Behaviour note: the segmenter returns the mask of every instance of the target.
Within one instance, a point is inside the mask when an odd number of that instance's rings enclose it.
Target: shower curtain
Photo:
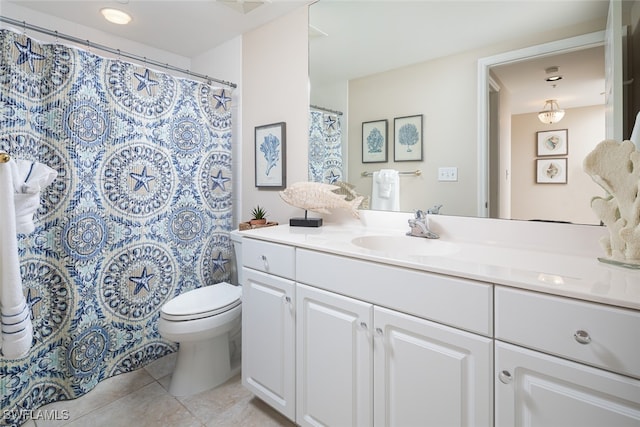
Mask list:
[[[309,181],[333,184],[339,181],[343,181],[342,136],[340,115],[327,113],[316,111],[310,111],[309,124],[310,122],[309,135]]]
[[[156,328],[161,305],[181,292],[229,279],[232,246],[228,235],[232,227],[231,136],[230,90],[176,77],[119,60],[108,59],[86,51],[57,44],[45,44],[9,30],[0,30],[0,150],[8,152],[12,157],[40,162],[57,171],[58,177],[42,192],[41,205],[35,216],[36,230],[28,235],[18,235],[20,271],[34,329],[33,345],[27,357],[15,359],[0,358],[0,425],[18,425],[27,420],[29,411],[51,402],[79,397],[108,377],[136,369],[177,349],[175,344],[161,339]]]

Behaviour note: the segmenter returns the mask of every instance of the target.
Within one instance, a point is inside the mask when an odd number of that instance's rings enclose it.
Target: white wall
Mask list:
[[[242,220],[248,220],[252,208],[258,204],[267,209],[269,220],[281,223],[288,223],[289,218],[304,216],[304,211],[290,206],[280,199],[278,191],[267,189],[256,189],[255,184],[255,156],[254,127],[279,122],[286,122],[286,181],[287,185],[300,181],[308,181],[308,122],[309,98],[307,37],[308,33],[308,7],[304,6],[291,13],[253,31],[244,34],[243,39],[242,90],[243,94],[242,117],[242,155],[243,163],[242,186]]]
[[[568,109],[561,122],[550,125],[544,124],[539,121],[536,113],[513,115],[511,141],[512,195],[511,218],[524,220],[539,219],[558,220],[584,224],[599,224],[599,220],[589,205],[593,196],[605,196],[604,191],[583,171],[582,163],[587,154],[593,150],[598,143],[605,139],[605,106],[596,106]],[[557,129],[568,129],[568,156],[562,156],[568,158],[568,177],[567,184],[536,184],[535,175],[535,162],[537,141],[536,132]]]

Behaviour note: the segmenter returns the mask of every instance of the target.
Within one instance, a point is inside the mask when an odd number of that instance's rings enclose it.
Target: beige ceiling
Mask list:
[[[511,93],[511,114],[517,114],[528,113],[542,110],[544,103],[540,100],[549,99],[558,99],[561,108],[571,108],[604,104],[605,79],[604,46],[557,55],[548,56],[510,64],[492,67],[492,71],[498,78],[500,82]],[[545,81],[551,75],[562,75],[562,80],[552,83]],[[547,74],[546,69],[554,66],[560,68],[557,73]]]

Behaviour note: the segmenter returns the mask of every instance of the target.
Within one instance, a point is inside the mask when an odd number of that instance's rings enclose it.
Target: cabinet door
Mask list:
[[[295,314],[294,310],[295,294],[295,285],[293,281],[263,273],[244,267],[242,330],[242,384],[264,401],[293,421],[295,421]]]
[[[346,297],[298,284],[296,289],[297,305],[297,335],[296,340],[297,354],[297,423],[302,426],[371,426],[372,406],[372,357],[370,328],[372,312],[371,305]]]
[[[593,427],[611,426],[620,427],[640,426],[640,381],[634,379],[534,351],[496,341],[496,427],[532,426],[537,427],[564,427],[568,426]]]
[[[491,374],[493,370],[493,341],[487,338],[376,306],[374,310],[374,324],[376,336],[374,344],[374,426],[491,426],[493,413],[493,386]]]

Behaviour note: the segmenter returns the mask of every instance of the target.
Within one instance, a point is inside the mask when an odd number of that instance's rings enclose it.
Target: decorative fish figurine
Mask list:
[[[359,196],[361,196],[355,190],[355,186],[346,182],[342,181],[337,181],[334,185],[340,187],[332,192],[336,194],[345,196],[345,201],[349,202]],[[363,196],[362,202],[359,206],[359,209],[369,209],[369,196]]]
[[[333,191],[341,189],[334,185],[316,182],[301,182],[293,184],[279,193],[281,198],[287,203],[296,207],[320,213],[330,214],[329,209],[336,208],[344,209],[350,211],[354,217],[359,218],[358,208],[363,200],[363,196],[359,196],[350,201],[345,200],[347,196],[338,194]]]

